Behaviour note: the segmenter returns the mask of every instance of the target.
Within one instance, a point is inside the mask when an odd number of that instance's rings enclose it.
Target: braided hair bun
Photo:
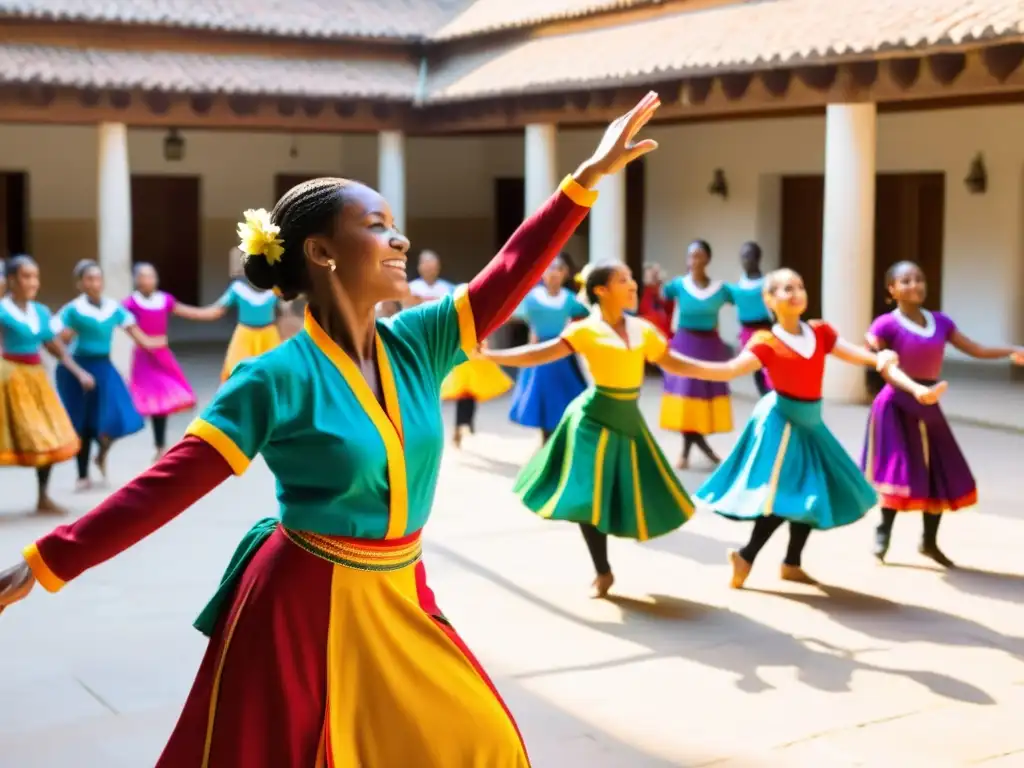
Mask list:
[[[259,290],[273,290],[285,301],[293,300],[310,289],[309,274],[303,244],[312,235],[329,236],[332,232],[335,216],[344,204],[344,190],[352,182],[341,178],[317,178],[295,186],[283,195],[269,215],[271,223],[280,229],[277,238],[281,252],[275,259],[263,253],[248,253],[244,242],[240,247],[243,253],[243,269],[247,281]]]

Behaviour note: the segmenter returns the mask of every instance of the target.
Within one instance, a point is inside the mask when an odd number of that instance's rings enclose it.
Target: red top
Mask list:
[[[162,527],[233,474],[230,466],[218,451],[197,437],[187,436],[151,467],[77,521],[59,527],[25,549],[25,556],[41,586],[54,592],[88,568],[105,561]],[[482,339],[506,321],[588,213],[596,195],[568,179],[537,211],[523,222],[498,253],[469,284],[468,295],[478,339]]]
[[[671,327],[671,320],[674,309],[674,301],[664,299],[661,295],[661,284],[652,284],[644,286],[639,306],[639,316],[649,321],[666,336],[671,338],[672,334]]]
[[[802,339],[790,342],[773,331],[764,330],[756,331],[745,348],[755,355],[769,374],[774,388],[779,394],[799,400],[816,400],[821,398],[825,359],[833,350],[838,339],[838,334],[832,326],[821,320],[814,320],[803,326],[806,330]],[[809,334],[813,334],[813,351]]]

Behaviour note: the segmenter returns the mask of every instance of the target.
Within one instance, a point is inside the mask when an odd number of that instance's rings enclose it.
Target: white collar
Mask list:
[[[34,334],[38,334],[40,330],[40,322],[39,315],[32,301],[28,301],[24,311],[18,307],[10,296],[5,296],[0,303],[8,314],[10,314],[14,319],[23,324]]]
[[[236,281],[233,285],[233,290],[245,301],[252,305],[260,306],[274,300],[276,296],[273,291],[259,291],[243,281]]]
[[[629,350],[636,350],[641,348],[644,340],[643,331],[644,321],[631,315],[624,315],[625,331]],[[591,321],[617,346],[626,349],[627,345],[619,334],[604,319],[599,307],[595,306],[591,312]]]
[[[167,301],[167,294],[159,290],[147,297],[137,290],[133,292],[132,297],[137,305],[148,310],[162,310],[166,307]]]
[[[552,296],[544,286],[536,286],[533,290],[535,300],[539,303],[549,308],[560,309],[565,306],[569,292],[563,288],[556,295]]]
[[[686,274],[682,279],[682,283],[685,290],[693,297],[699,300],[705,300],[716,294],[721,286],[721,281],[717,280],[711,280],[706,287],[702,288],[696,285],[690,274]]]
[[[922,326],[916,323],[909,318],[897,308],[892,313],[901,326],[908,331],[923,338],[931,338],[935,333],[936,329],[936,325],[934,317],[932,313],[922,307],[921,312],[925,320],[925,325]]]
[[[80,315],[91,318],[102,323],[111,317],[117,310],[120,305],[115,301],[107,297],[102,297],[98,307],[90,302],[86,294],[82,294],[72,301],[72,305]]]
[[[742,275],[737,284],[742,289],[751,289],[761,287],[764,282],[764,276],[754,279],[750,278],[746,275]]]
[[[801,322],[799,336],[786,331],[779,323],[773,324],[772,331],[775,336],[794,352],[806,359],[812,358],[816,350],[817,340],[815,332],[805,323]]]

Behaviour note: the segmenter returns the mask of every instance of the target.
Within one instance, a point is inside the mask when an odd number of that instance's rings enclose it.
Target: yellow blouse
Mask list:
[[[666,339],[652,324],[641,318],[626,315],[625,328],[628,345],[611,326],[607,324],[598,312],[594,312],[590,317],[567,326],[561,336],[585,361],[595,384],[600,387],[619,389],[638,389],[643,383],[645,361],[654,363],[663,357],[668,347]]]

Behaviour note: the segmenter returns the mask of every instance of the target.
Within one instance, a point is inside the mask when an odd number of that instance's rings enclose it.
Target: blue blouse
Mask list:
[[[253,328],[261,328],[275,323],[278,298],[272,291],[258,291],[242,280],[235,280],[216,303],[226,308],[237,310],[239,324]]]
[[[736,283],[727,285],[737,310],[738,318],[741,324],[749,325],[770,322],[771,317],[763,298],[764,277],[753,279],[744,276]]]
[[[35,302],[29,302],[23,311],[9,296],[0,300],[0,336],[2,336],[4,352],[15,355],[29,355],[38,354],[41,346],[55,337],[50,310],[42,304]]]
[[[72,354],[101,357],[106,357],[110,355],[113,334],[117,328],[125,328],[136,324],[136,320],[132,313],[115,300],[103,297],[98,306],[91,303],[84,293],[61,309],[54,331],[58,332],[64,328],[72,329],[76,335],[70,350]]]
[[[515,312],[515,316],[528,324],[540,341],[545,341],[559,336],[570,321],[589,316],[589,309],[581,303],[572,292],[564,288],[554,297],[541,285],[531,290]]]
[[[676,302],[675,315],[677,320],[672,327],[697,331],[713,331],[717,329],[719,312],[725,304],[732,303],[733,299],[730,291],[726,285],[720,281],[712,281],[704,288],[697,287],[689,274],[670,280],[663,288],[664,297]]]

